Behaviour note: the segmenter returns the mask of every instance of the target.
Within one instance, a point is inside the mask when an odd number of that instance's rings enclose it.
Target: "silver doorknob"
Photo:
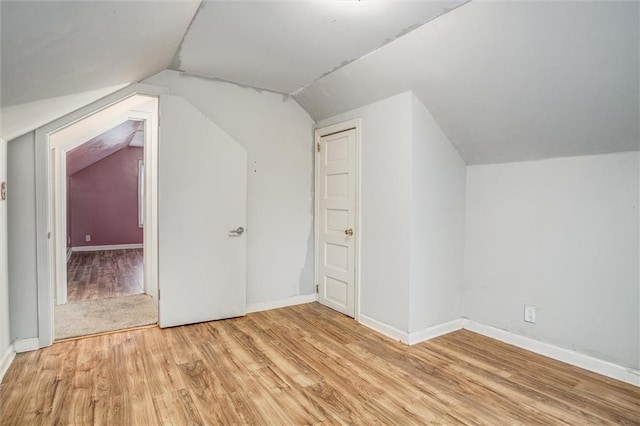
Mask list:
[[[352,236],[353,236],[354,232],[353,229],[350,228],[345,230],[345,235]]]
[[[231,234],[235,234],[240,235],[244,233],[245,231],[245,229],[243,227],[239,226],[238,228],[234,230],[230,230],[229,233]]]

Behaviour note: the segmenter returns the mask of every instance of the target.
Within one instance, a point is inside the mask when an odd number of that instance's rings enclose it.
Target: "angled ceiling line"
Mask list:
[[[448,13],[471,2],[473,0],[467,0],[459,4],[455,4],[438,15],[434,16],[422,23],[417,23],[401,30],[401,31],[391,38],[386,39],[380,46],[356,58],[348,60],[344,60],[342,63],[331,70],[324,73],[312,81],[302,86],[290,93],[293,98],[298,94],[325,77],[334,73],[345,67],[366,57],[373,54],[382,48],[417,29],[422,27]]]
[[[181,65],[181,53],[184,41],[192,26],[196,18],[200,12],[205,6],[205,0],[200,0],[199,5],[192,17],[184,32],[180,42],[175,52],[169,65],[169,69],[180,71],[184,71],[180,69]]]

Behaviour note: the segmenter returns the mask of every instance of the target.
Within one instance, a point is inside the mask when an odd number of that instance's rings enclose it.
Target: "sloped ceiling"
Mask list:
[[[80,171],[128,146],[130,146],[141,125],[141,121],[128,120],[120,124],[87,141],[81,145],[67,153],[66,170],[67,176],[71,176]]]
[[[275,2],[233,2],[205,1],[194,19],[171,68],[193,74],[219,78],[255,87],[288,94],[332,71],[368,53],[461,4],[467,0],[421,1],[340,1]]]
[[[565,2],[475,1],[465,4],[460,0],[433,2],[373,1],[245,2],[223,1],[46,1],[41,2],[0,0],[1,39],[0,98],[1,136],[10,139],[81,106],[122,86],[146,78],[166,68],[289,94],[316,120],[349,110],[412,89],[430,111],[469,164],[501,162],[640,149],[639,36],[640,7],[638,2]]]
[[[4,1],[0,2],[1,13],[0,47],[2,56],[1,107],[5,107],[138,81],[168,67],[199,5],[199,1]]]
[[[640,149],[639,2],[481,2],[473,1],[451,12],[300,90],[293,95],[314,119],[318,120],[412,89],[432,113],[468,164],[504,162],[634,150]]]

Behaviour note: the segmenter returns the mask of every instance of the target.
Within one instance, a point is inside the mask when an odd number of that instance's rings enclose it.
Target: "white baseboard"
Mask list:
[[[311,303],[317,301],[317,293],[312,293],[314,294],[306,295],[296,296],[285,299],[264,302],[260,302],[248,304],[246,309],[248,313],[258,312],[268,310],[280,308],[302,304]]]
[[[635,370],[623,367],[613,363],[595,358],[567,349],[516,334],[508,331],[466,320],[466,324],[464,328],[477,333],[518,347],[574,366],[640,387],[640,371]]]
[[[38,338],[27,338],[29,339],[16,340],[13,344],[14,349],[16,353],[19,353],[31,351],[39,349],[40,347]]]
[[[394,327],[360,313],[358,322],[392,339],[409,345],[413,345],[463,328],[477,333],[518,347],[607,377],[640,387],[640,371],[628,368],[567,349],[490,326],[485,325],[462,318],[427,328],[418,332],[408,333],[399,330]]]
[[[10,344],[6,351],[0,360],[0,382],[1,382],[5,374],[15,357],[16,352],[15,352],[13,344]]]
[[[401,331],[390,325],[377,320],[367,316],[361,313],[358,317],[358,322],[363,325],[369,328],[394,340],[396,340],[409,345],[409,337],[408,333]]]
[[[467,320],[461,318],[455,320],[429,327],[425,329],[415,332],[409,333],[408,344],[410,345],[414,345],[434,338],[446,334],[459,330],[465,327]]]
[[[71,250],[74,252],[103,251],[108,250],[138,249],[142,249],[144,244],[119,244],[117,245],[111,245],[89,246],[85,246],[73,247]]]
[[[66,261],[68,262],[73,252],[73,249],[72,248],[68,248],[67,250]]]

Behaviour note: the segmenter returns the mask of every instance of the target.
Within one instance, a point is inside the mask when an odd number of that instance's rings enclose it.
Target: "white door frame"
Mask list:
[[[154,86],[139,84],[134,84],[35,130],[36,198],[37,285],[38,301],[38,344],[40,348],[52,345],[54,337],[53,310],[56,292],[56,280],[61,269],[66,269],[66,214],[57,216],[61,220],[55,220],[56,197],[60,198],[60,190],[56,191],[56,185],[60,180],[59,175],[67,161],[59,161],[56,165],[56,158],[60,159],[62,155],[54,155],[49,139],[51,135],[98,112],[103,110],[137,94],[153,97],[157,97],[164,91]],[[145,207],[144,256],[144,268],[145,280],[148,280],[147,290],[157,303],[158,262],[157,231],[157,162],[158,121],[144,113],[130,112],[129,117],[145,121],[145,139],[149,143],[145,148],[145,174],[146,188]],[[59,243],[56,242],[56,235],[63,235]],[[65,211],[67,203],[61,203]],[[64,183],[66,192],[66,179],[62,179]],[[61,228],[56,222],[62,221]],[[64,290],[66,294],[66,284]]]
[[[66,159],[68,152],[83,144],[88,140],[101,134],[118,125],[130,120],[144,122],[145,130],[151,129],[145,132],[145,148],[144,152],[145,160],[152,154],[157,143],[157,133],[152,130],[157,128],[157,120],[152,113],[141,111],[126,111],[125,115],[119,115],[114,121],[110,121],[103,127],[92,130],[92,134],[88,139],[84,137],[74,140],[65,140],[55,143],[50,140],[51,152],[53,162],[52,173],[53,184],[52,188],[53,192],[52,196],[53,204],[50,211],[53,215],[53,231],[52,236],[55,248],[55,280],[56,294],[55,303],[59,305],[67,303],[67,273],[62,261],[67,259],[67,192]],[[155,294],[153,273],[150,280],[144,273],[143,287],[144,291],[150,290],[151,295]],[[147,266],[152,257],[143,253],[145,269],[149,269]],[[152,179],[148,182],[148,176],[144,177],[145,186],[149,186],[147,182],[152,183]],[[152,203],[151,197],[145,197],[144,203]],[[147,247],[152,238],[147,238]],[[146,215],[149,209],[143,209]],[[143,193],[149,192],[154,193],[151,189]],[[153,223],[149,217],[149,223]]]
[[[356,231],[354,236],[355,266],[354,289],[355,296],[354,319],[359,322],[360,310],[360,273],[361,255],[360,251],[361,233],[361,218],[360,211],[361,199],[360,182],[361,158],[360,154],[361,148],[361,119],[357,118],[321,128],[315,130],[314,147],[315,156],[314,187],[315,200],[314,217],[314,281],[317,289],[319,285],[319,273],[320,251],[319,242],[320,222],[319,173],[319,168],[320,154],[317,148],[322,137],[339,132],[355,129],[355,153],[356,157],[355,172],[355,190],[356,206],[354,214],[355,226]]]

